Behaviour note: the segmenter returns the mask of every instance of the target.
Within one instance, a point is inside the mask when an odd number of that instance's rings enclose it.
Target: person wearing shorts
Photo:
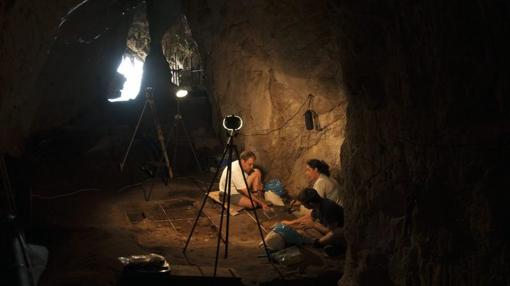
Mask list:
[[[263,191],[262,176],[261,171],[253,167],[256,159],[255,154],[251,151],[243,151],[240,155],[240,159],[232,162],[231,167],[230,201],[233,204],[248,208],[252,208],[252,204],[248,195],[248,191],[252,192],[253,203],[255,207],[260,207],[264,209],[270,208],[260,195],[261,195]],[[226,183],[227,168],[226,166],[222,173],[219,184],[220,198],[223,198],[225,192],[227,191],[225,187]],[[248,187],[245,182],[245,178],[248,185]],[[244,179],[243,176],[243,171],[244,173]]]

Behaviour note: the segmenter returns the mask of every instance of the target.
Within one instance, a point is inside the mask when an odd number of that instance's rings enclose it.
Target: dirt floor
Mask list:
[[[67,192],[59,195],[45,196],[40,191],[33,201],[34,228],[31,234],[32,243],[46,246],[50,252],[47,268],[41,278],[39,285],[122,285],[122,281],[126,281],[122,266],[117,257],[153,253],[163,255],[172,267],[171,276],[211,276],[215,259],[219,221],[221,210],[220,205],[208,199],[201,217],[193,234],[185,256],[182,251],[211,178],[211,174],[174,179],[166,186],[161,180],[151,179],[142,184],[106,189],[83,189],[71,194]],[[302,262],[289,266],[270,264],[264,254],[264,249],[258,246],[262,239],[252,212],[243,211],[238,215],[230,218],[228,259],[223,258],[223,243],[220,253],[218,276],[239,276],[243,285],[335,285],[341,275],[340,271],[343,267],[343,257],[329,259],[321,249],[301,248],[304,258]],[[258,214],[263,230],[268,231],[274,223],[282,219],[292,217],[282,208],[275,208],[275,212],[270,218],[259,209]],[[184,283],[165,283],[164,285],[175,285],[190,284]],[[145,285],[152,285],[143,279]]]

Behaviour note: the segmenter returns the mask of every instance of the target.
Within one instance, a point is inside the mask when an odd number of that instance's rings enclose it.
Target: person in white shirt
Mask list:
[[[338,184],[334,179],[330,177],[330,172],[328,164],[321,160],[316,159],[312,159],[307,161],[305,169],[306,174],[311,183],[313,183],[313,187],[322,198],[327,198],[335,202],[341,206],[343,206],[343,197],[340,193],[340,188]]]
[[[263,199],[263,191],[262,176],[260,170],[254,168],[254,165],[256,158],[255,154],[251,151],[243,151],[240,155],[240,160],[233,161],[231,165],[231,177],[230,198],[230,202],[237,205],[247,208],[251,208],[252,206],[248,193],[248,191],[252,192],[252,197],[255,207],[262,207],[264,210],[269,208],[268,204]],[[222,173],[219,183],[219,188],[221,199],[226,191],[226,180],[227,168],[226,166]],[[247,187],[243,177],[243,171],[248,185]]]

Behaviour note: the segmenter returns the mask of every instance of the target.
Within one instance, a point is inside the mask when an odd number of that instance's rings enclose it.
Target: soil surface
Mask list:
[[[50,250],[48,265],[39,282],[39,286],[60,285],[121,285],[125,274],[118,257],[154,253],[164,256],[176,274],[211,277],[214,264],[221,210],[220,205],[208,199],[193,234],[185,256],[182,251],[197,215],[212,175],[203,175],[175,178],[166,185],[159,179],[150,179],[143,183],[108,189],[82,189],[77,192],[46,196],[40,193],[33,199],[33,229],[31,235],[32,243],[43,245]],[[244,285],[280,285],[289,283],[293,285],[335,285],[341,275],[340,270],[343,266],[343,258],[328,258],[321,249],[301,248],[304,259],[299,263],[290,266],[270,264],[264,254],[264,248],[259,246],[261,238],[253,211],[242,211],[239,215],[229,217],[228,258],[223,257],[224,251],[223,242],[220,251],[217,276],[238,276]],[[257,213],[264,236],[274,223],[282,219],[291,217],[284,208],[276,208],[273,214],[265,214],[259,209]]]

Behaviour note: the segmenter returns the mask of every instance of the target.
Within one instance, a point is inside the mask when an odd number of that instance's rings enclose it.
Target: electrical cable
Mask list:
[[[260,133],[253,133],[247,134],[239,133],[239,135],[244,136],[254,136],[267,135],[280,130],[286,127],[288,123],[298,115],[301,110],[306,104],[308,102],[311,100],[309,96],[300,106],[296,112],[281,125],[281,126],[274,129],[271,129],[268,131]],[[309,105],[310,107],[310,102]]]
[[[45,196],[36,194],[32,194],[32,197],[44,200],[50,200],[75,195],[79,193],[91,191],[99,191],[102,189],[96,188],[88,188],[86,189],[79,189],[79,190],[68,193],[52,196]],[[152,180],[152,178],[149,178],[141,182],[129,185],[126,185],[116,190],[117,193],[121,192],[126,189],[134,187],[141,187],[144,191],[144,197],[147,198],[145,194],[145,189],[143,186],[146,182]],[[150,194],[149,197],[150,199]]]
[[[45,196],[36,194],[32,194],[32,197],[35,198],[46,200],[50,200],[75,195],[82,192],[95,191],[99,191],[102,189],[94,188],[90,188],[86,189],[79,189],[79,190],[68,193],[52,196]]]
[[[116,190],[117,193],[122,192],[123,190],[135,187],[144,186],[142,185],[149,181],[153,179],[153,177],[151,177],[144,180],[145,181],[139,182],[134,184],[126,185]]]
[[[299,113],[303,107],[307,104],[307,110],[312,110],[313,108],[313,101],[314,95],[310,94],[309,94],[307,98],[300,106],[296,112],[290,117],[280,126],[276,128],[263,132],[248,133],[248,134],[239,133],[239,135],[247,137],[252,136],[257,136],[268,135],[275,132],[283,129],[287,127],[292,127],[297,126],[299,125],[288,125],[292,119],[294,119]],[[321,114],[321,115],[329,113],[333,111],[340,106],[341,106],[345,103],[344,102],[340,102],[333,107],[329,110],[324,113]],[[325,128],[330,126],[334,123],[340,120],[341,119],[337,119],[327,124],[323,129],[317,131],[319,131],[320,132],[330,130]]]

